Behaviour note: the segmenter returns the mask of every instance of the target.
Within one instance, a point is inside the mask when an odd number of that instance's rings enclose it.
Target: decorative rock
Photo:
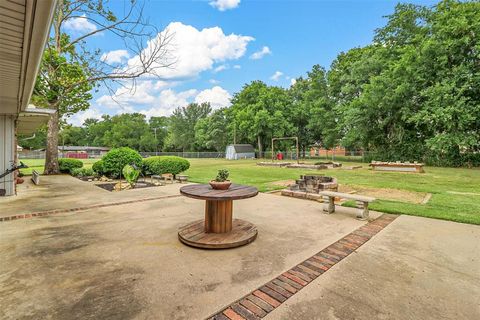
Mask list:
[[[319,194],[311,193],[307,193],[306,196],[307,199],[312,200],[322,200],[322,196]]]
[[[328,177],[321,175],[302,175],[300,178],[296,180],[296,184],[289,187],[290,190],[295,191],[300,191],[318,194],[319,191],[329,190],[333,191],[337,191],[338,187],[337,180],[332,177]]]

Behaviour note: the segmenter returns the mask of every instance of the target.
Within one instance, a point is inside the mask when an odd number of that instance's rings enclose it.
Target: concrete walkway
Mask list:
[[[234,216],[253,222],[259,230],[259,237],[250,245],[230,250],[208,251],[187,247],[177,240],[177,231],[180,226],[203,216],[204,201],[179,197],[90,209],[75,213],[67,213],[0,223],[0,319],[204,319],[365,224],[355,219],[355,211],[349,208],[341,208],[333,215],[323,214],[320,203],[260,193],[258,197],[234,202]],[[402,215],[358,249],[302,289],[265,317],[273,319],[480,319],[480,259],[479,255],[480,227]],[[68,177],[60,182],[49,181],[63,196],[50,195],[49,201],[40,196],[23,205],[20,198],[0,202],[0,212],[19,210],[39,210],[35,206],[40,200],[42,208],[50,209],[66,201],[70,205],[82,205],[142,198],[141,191],[171,195],[178,193],[179,185],[115,193],[96,189],[88,190],[82,182]],[[371,212],[372,219],[378,217],[380,213]]]
[[[480,319],[480,227],[437,220],[408,216],[401,216],[375,237],[343,261],[335,266],[267,316],[266,319],[333,319],[450,319],[454,320],[467,319]]]
[[[91,182],[85,182],[73,177],[69,175],[58,175],[54,176],[41,176],[40,181],[40,185],[34,185],[27,176],[23,184],[17,186],[17,196],[4,197],[0,197],[0,218],[21,214],[28,214],[36,212],[67,209],[72,208],[112,203],[123,201],[137,200],[146,198],[159,197],[173,195],[179,195],[179,188],[183,185],[178,183],[157,187],[129,190],[126,192],[111,192],[96,186]]]

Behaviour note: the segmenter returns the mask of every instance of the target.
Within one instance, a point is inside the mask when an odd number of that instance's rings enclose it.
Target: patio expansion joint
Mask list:
[[[0,217],[0,222],[11,221],[30,218],[46,216],[65,213],[83,211],[91,209],[108,207],[129,204],[156,200],[172,198],[181,197],[181,195],[164,195],[166,196],[151,197],[125,201],[121,201],[112,203],[108,203],[91,205],[80,207],[69,208],[63,209],[58,209],[43,211],[22,214],[18,214],[10,216]]]
[[[263,318],[317,278],[348,256],[353,253],[364,244],[395,220],[400,215],[384,214],[382,216],[362,226],[305,260],[279,275],[275,278],[206,318],[208,320],[254,320]]]

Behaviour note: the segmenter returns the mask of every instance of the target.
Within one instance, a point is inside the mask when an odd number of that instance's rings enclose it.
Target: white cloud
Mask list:
[[[89,33],[94,31],[97,30],[97,26],[89,21],[86,16],[85,14],[83,15],[75,18],[71,18],[65,21],[64,26],[65,29],[78,33]]]
[[[212,108],[216,109],[224,107],[228,107],[230,105],[231,95],[224,89],[219,86],[215,86],[215,87],[201,91],[195,98],[195,103],[209,102]]]
[[[176,108],[186,106],[192,98],[196,95],[198,91],[196,89],[192,89],[184,91],[178,93],[171,89],[168,89],[161,91],[155,102],[151,108],[147,109],[140,110],[139,112],[146,115],[148,119],[153,116],[167,116],[171,114]]]
[[[223,71],[227,69],[228,68],[227,65],[223,64],[224,65],[220,65],[214,69],[214,72],[217,73],[221,71]]]
[[[240,4],[240,0],[213,0],[208,3],[212,6],[220,11],[223,11],[236,8]]]
[[[107,52],[102,54],[101,59],[103,61],[104,61],[109,64],[117,63],[121,63],[123,62],[130,57],[130,55],[127,50],[121,49],[119,50],[115,50]]]
[[[264,46],[261,50],[254,53],[250,56],[250,59],[256,60],[261,59],[265,56],[267,55],[271,55],[272,53],[269,47],[268,46]]]
[[[269,78],[274,81],[279,81],[280,77],[284,74],[280,71],[277,71]]]
[[[147,46],[144,50],[144,54],[148,55],[157,43],[168,35],[172,36],[167,48],[174,62],[171,68],[158,68],[155,74],[165,79],[179,79],[192,78],[197,76],[203,71],[212,69],[215,63],[238,59],[244,55],[246,51],[248,43],[254,40],[253,37],[234,34],[225,35],[220,27],[207,28],[199,30],[192,26],[183,24],[179,22],[172,22],[155,38],[149,41]],[[139,65],[139,57],[136,56],[128,60],[128,68],[136,69],[134,68]]]
[[[214,79],[210,79],[209,82],[209,83],[214,84],[218,84],[221,82],[219,81]]]
[[[67,122],[75,126],[82,126],[85,120],[90,118],[97,119],[101,119],[102,115],[100,111],[93,107],[92,107],[88,109],[77,113],[68,119]]]
[[[236,69],[241,69],[241,66],[239,65],[234,65],[233,68]]]
[[[148,80],[144,81],[138,81],[135,88],[123,87],[118,88],[113,96],[105,95],[97,99],[96,102],[98,105],[103,106],[114,109],[119,108],[124,108],[129,105],[134,104],[138,104],[143,105],[150,104],[154,103],[156,99],[155,92],[157,92],[162,88],[164,83],[160,81],[160,85],[156,82]]]
[[[290,81],[291,86],[295,85],[296,81],[295,77],[294,79],[293,77]]]
[[[199,91],[195,89],[191,89],[177,92],[171,88],[172,84],[166,83],[162,81],[156,81],[144,80],[138,82],[134,91],[122,87],[117,90],[113,98],[107,94],[95,100],[98,106],[113,109],[117,109],[117,113],[128,113],[139,112],[144,114],[148,117],[155,116],[163,116],[170,115],[176,108],[185,106],[191,102],[210,102],[213,109],[229,106],[231,97],[230,93],[219,86],[215,86],[210,89]]]

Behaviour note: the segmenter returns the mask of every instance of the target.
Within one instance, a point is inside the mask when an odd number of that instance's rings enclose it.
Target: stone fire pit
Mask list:
[[[281,194],[287,196],[291,196],[299,198],[305,198],[313,200],[320,200],[322,197],[318,193],[321,191],[338,191],[338,186],[337,179],[331,177],[320,175],[301,175],[299,180],[298,178],[295,184],[289,186],[288,189],[282,190]]]

